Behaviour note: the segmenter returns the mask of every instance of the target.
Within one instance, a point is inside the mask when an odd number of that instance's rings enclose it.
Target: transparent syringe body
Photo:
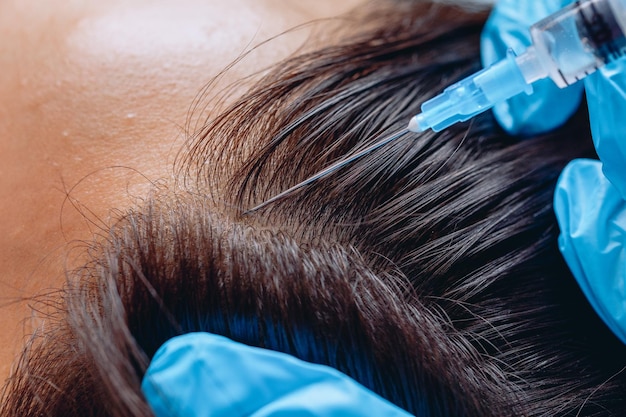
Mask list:
[[[603,66],[626,55],[626,0],[582,0],[577,1],[536,23],[530,29],[532,45],[519,55],[509,51],[506,58],[446,88],[443,93],[423,103],[421,107],[422,112],[410,120],[408,130],[417,132],[429,129],[439,131],[459,121],[465,121],[522,92],[531,93],[534,81],[550,77],[558,87],[563,88],[584,78]]]
[[[530,33],[537,57],[547,74],[558,86],[562,88],[584,78],[601,67],[625,55],[626,51],[626,0],[588,0],[586,1],[577,1],[531,26]],[[520,64],[520,69],[529,83],[533,82],[539,74],[525,73],[524,67]]]

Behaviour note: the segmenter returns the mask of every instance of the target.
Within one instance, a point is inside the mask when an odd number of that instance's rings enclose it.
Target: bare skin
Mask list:
[[[282,0],[217,0],[153,1],[147,0],[96,2],[85,0],[58,1],[24,0],[3,0],[0,5],[0,330],[0,382],[9,375],[11,363],[34,324],[41,325],[42,321],[24,300],[61,287],[65,279],[65,271],[76,264],[84,240],[88,241],[115,216],[114,209],[123,209],[146,192],[151,182],[171,176],[173,161],[183,142],[189,108],[199,91],[222,70],[251,46],[302,23],[337,15],[356,5],[357,1],[318,0],[309,2]],[[249,55],[222,78],[216,89],[280,60],[300,47],[307,39],[311,29],[306,28],[278,38]]]

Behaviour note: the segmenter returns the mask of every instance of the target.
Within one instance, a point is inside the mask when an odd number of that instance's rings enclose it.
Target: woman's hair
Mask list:
[[[626,415],[626,350],[594,314],[562,260],[557,247],[558,232],[552,209],[552,192],[560,170],[572,158],[592,152],[584,109],[559,131],[522,141],[505,135],[488,114],[438,133],[428,132],[408,136],[366,156],[344,170],[258,212],[243,214],[247,209],[383,135],[404,127],[421,103],[457,79],[480,68],[478,42],[485,14],[423,2],[400,1],[377,5],[342,24],[359,29],[328,47],[288,59],[256,83],[245,95],[196,134],[184,160],[177,166],[180,182],[150,196],[140,209],[129,210],[90,251],[91,261],[71,274],[60,301],[49,300],[47,326],[33,336],[7,385],[1,410],[3,416],[151,416],[139,385],[152,355],[169,338],[189,331],[209,331],[251,345],[286,352],[304,360],[332,366],[417,416],[493,416]]]

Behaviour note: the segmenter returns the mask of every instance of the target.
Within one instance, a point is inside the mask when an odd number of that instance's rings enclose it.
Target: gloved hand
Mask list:
[[[533,95],[521,94],[494,106],[493,111],[498,122],[509,134],[527,136],[551,130],[563,124],[578,109],[582,96],[582,85],[579,83],[566,89],[559,89],[550,78],[533,83]],[[483,30],[481,41],[481,54],[483,65],[486,67],[505,58],[509,48],[519,55],[531,44],[529,27],[543,18],[559,10],[573,0],[500,0],[496,4]]]
[[[622,341],[626,344],[626,59],[622,58],[584,79],[594,144],[601,161],[573,160],[562,172],[555,192],[554,205],[561,232],[558,245],[564,257],[590,302],[605,322]],[[535,92],[530,96],[519,96],[494,109],[495,116],[505,130],[513,134],[534,134],[549,130],[562,124],[579,105],[580,85],[575,85],[560,91],[549,79],[533,85]],[[556,0],[539,2],[520,0],[502,0],[496,6],[484,30],[481,48],[485,64],[504,55],[508,45],[514,48],[529,43],[528,26],[572,1]]]
[[[279,416],[362,417],[366,416],[411,417],[409,413],[388,402],[336,369],[302,361],[288,354],[254,347],[235,342],[225,337],[207,333],[189,333],[169,340],[155,353],[142,382],[142,390],[155,415],[159,417],[235,417],[239,416],[260,417]]]

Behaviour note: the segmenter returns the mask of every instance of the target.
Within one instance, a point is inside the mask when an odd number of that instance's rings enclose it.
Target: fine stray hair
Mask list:
[[[596,317],[564,263],[557,249],[558,231],[552,209],[552,194],[560,169],[574,157],[593,154],[584,108],[565,126],[552,133],[521,141],[503,134],[489,114],[439,133],[426,132],[400,140],[354,163],[350,167],[250,216],[241,213],[344,156],[370,145],[376,137],[402,128],[421,103],[454,81],[478,69],[478,39],[486,15],[446,5],[400,0],[372,5],[350,24],[360,29],[329,46],[291,58],[262,78],[239,100],[199,131],[178,170],[181,184],[154,193],[140,209],[129,210],[90,251],[92,261],[70,274],[61,301],[52,305],[47,327],[32,337],[6,387],[0,407],[1,416],[152,416],[140,389],[141,377],[158,347],[172,336],[194,331],[214,332],[247,344],[286,352],[307,361],[331,365],[416,416],[506,416],[626,415],[626,349]]]

